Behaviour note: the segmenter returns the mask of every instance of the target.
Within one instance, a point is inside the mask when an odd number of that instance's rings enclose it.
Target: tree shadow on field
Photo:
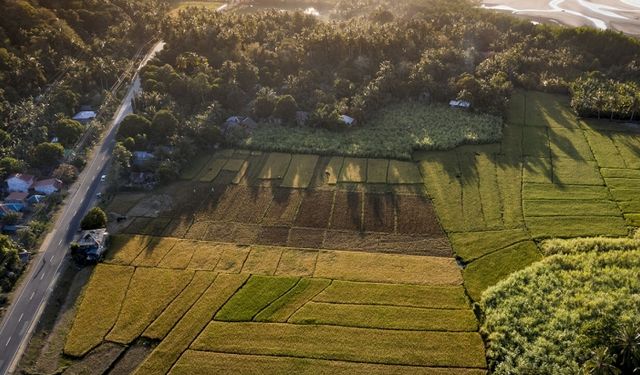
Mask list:
[[[502,183],[520,184],[524,182],[545,183],[564,189],[570,188],[560,182],[553,170],[553,159],[569,156],[575,161],[584,162],[595,160],[590,150],[582,129],[578,119],[573,115],[565,97],[556,95],[535,92],[533,93],[515,93],[525,97],[515,98],[509,111],[510,122],[503,124],[503,137],[499,144],[463,145],[452,150],[427,152],[421,151],[414,153],[414,160],[436,162],[439,170],[445,173],[450,181],[458,185],[463,192],[467,188],[477,189],[481,175],[480,159],[490,159],[497,169],[505,171],[505,175],[514,176],[519,174],[520,180],[504,181]],[[425,180],[438,177],[426,175]]]

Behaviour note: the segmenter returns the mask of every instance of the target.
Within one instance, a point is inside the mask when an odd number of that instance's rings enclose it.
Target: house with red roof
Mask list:
[[[8,188],[8,192],[20,192],[27,193],[33,185],[35,181],[35,177],[31,175],[17,173],[10,176],[5,180]]]

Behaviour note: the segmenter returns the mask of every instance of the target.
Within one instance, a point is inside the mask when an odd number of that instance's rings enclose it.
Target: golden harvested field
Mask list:
[[[90,282],[78,311],[92,311],[92,319],[106,323],[94,329],[78,319],[77,325],[87,330],[80,335],[76,328],[67,338],[69,353],[80,357],[102,342],[131,345],[139,338],[157,340],[157,344],[136,369],[136,374],[201,373],[217,372],[222,358],[248,359],[246,363],[229,363],[224,369],[237,369],[237,373],[266,373],[293,368],[297,373],[321,373],[329,369],[344,373],[383,372],[439,374],[455,373],[482,374],[486,366],[478,324],[462,285],[462,275],[430,201],[423,193],[421,172],[416,164],[383,159],[350,158],[278,153],[254,154],[237,150],[224,150],[202,157],[182,175],[182,180],[138,200],[128,227],[113,237],[102,271],[128,269],[131,281],[121,288],[120,304],[99,312],[91,307],[103,305],[96,293],[98,277]]]

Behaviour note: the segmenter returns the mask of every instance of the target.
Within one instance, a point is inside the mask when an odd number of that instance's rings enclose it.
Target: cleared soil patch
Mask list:
[[[129,344],[141,334],[144,330],[190,282],[193,277],[193,271],[189,271],[162,269],[139,267],[135,271],[128,288],[117,320],[113,328],[106,337],[107,340],[123,344]]]
[[[301,324],[320,324],[355,327],[407,330],[430,331],[467,332],[477,331],[478,327],[475,315],[470,309],[451,310],[393,306],[371,305],[363,305],[324,303],[310,302],[306,304],[291,317],[287,322]]]
[[[366,193],[364,200],[364,222],[363,227],[365,231],[382,232],[392,233],[395,229],[395,205],[394,196],[391,194],[374,194]]]
[[[322,359],[329,359],[394,364],[408,364],[428,366],[455,366],[484,368],[485,364],[483,343],[478,333],[425,332],[381,330],[327,326],[318,326],[266,323],[233,323],[211,322],[191,346],[195,350],[208,350],[242,354],[280,355]],[[373,348],[370,343],[377,343]],[[450,353],[458,353],[454,357]]]
[[[272,201],[273,191],[268,188],[254,188],[243,186],[236,186],[232,188],[233,192],[228,190],[225,194],[232,194],[232,198],[228,198],[233,202],[225,207],[225,219],[231,221],[256,224],[260,222]]]
[[[124,299],[131,278],[135,268],[111,265],[97,265],[83,295],[82,300],[72,327],[67,337],[64,349],[64,353],[71,356],[79,357],[83,356],[93,348],[100,344],[105,336],[116,322],[120,309],[121,304]],[[98,315],[101,319],[95,319]]]
[[[262,226],[260,233],[257,239],[257,243],[261,245],[286,246],[289,236],[289,227],[275,226]]]
[[[334,193],[333,191],[324,191],[314,190],[306,193],[304,197],[295,220],[295,226],[301,227],[322,228],[327,228],[333,203]]]
[[[108,342],[104,342],[90,352],[79,361],[72,364],[64,370],[64,374],[69,375],[75,375],[97,373],[105,373],[110,367],[125,350],[124,346]]]
[[[120,193],[112,199],[108,206],[106,207],[105,212],[110,213],[114,212],[122,215],[126,215],[130,209],[134,207],[145,195],[141,193]]]
[[[450,258],[385,254],[374,254],[362,252],[330,251],[321,251],[318,257],[314,277],[353,281],[397,283],[432,285],[459,285],[463,282],[460,271],[454,259]]]
[[[407,366],[361,363],[314,359],[278,356],[265,356],[232,354],[187,350],[171,370],[170,374],[175,375],[212,374],[222,374],[226,373],[245,374],[279,375],[283,374],[320,375],[381,375],[386,374],[409,375],[480,375],[485,374],[487,370],[477,369],[449,368],[431,368],[416,366]]]
[[[427,198],[417,196],[401,195],[396,196],[397,212],[397,227],[398,233],[409,234],[422,234],[429,235],[433,237],[443,237],[444,233],[441,228],[432,204]]]
[[[330,222],[330,228],[337,229],[359,231],[361,230],[362,204],[362,194],[355,192],[347,192],[337,191],[335,194],[335,201],[332,216]]]
[[[277,188],[273,190],[273,197],[270,205],[262,221],[262,224],[267,225],[292,225],[296,214],[303,198],[303,191],[284,188]]]
[[[312,248],[322,248],[325,236],[325,230],[321,229],[301,228],[291,228],[289,233],[289,237],[287,242],[287,246],[291,247]]]
[[[431,238],[426,236],[397,234],[347,231],[327,231],[323,247],[327,249],[346,250],[386,253],[441,256],[448,257],[452,256],[451,248],[449,242],[446,237]]]

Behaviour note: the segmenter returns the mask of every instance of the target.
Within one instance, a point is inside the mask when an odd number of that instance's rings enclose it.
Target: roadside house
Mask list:
[[[77,242],[77,248],[74,255],[89,263],[94,263],[99,262],[106,250],[106,245],[108,237],[108,232],[103,228],[100,229],[88,230],[81,232],[79,240]]]
[[[27,193],[34,183],[35,181],[35,177],[31,175],[17,173],[12,175],[8,178],[6,180],[7,187],[9,192],[22,192]]]
[[[33,189],[37,192],[46,195],[50,195],[56,192],[58,192],[62,189],[63,185],[62,181],[58,179],[47,179],[38,181],[33,185]]]

